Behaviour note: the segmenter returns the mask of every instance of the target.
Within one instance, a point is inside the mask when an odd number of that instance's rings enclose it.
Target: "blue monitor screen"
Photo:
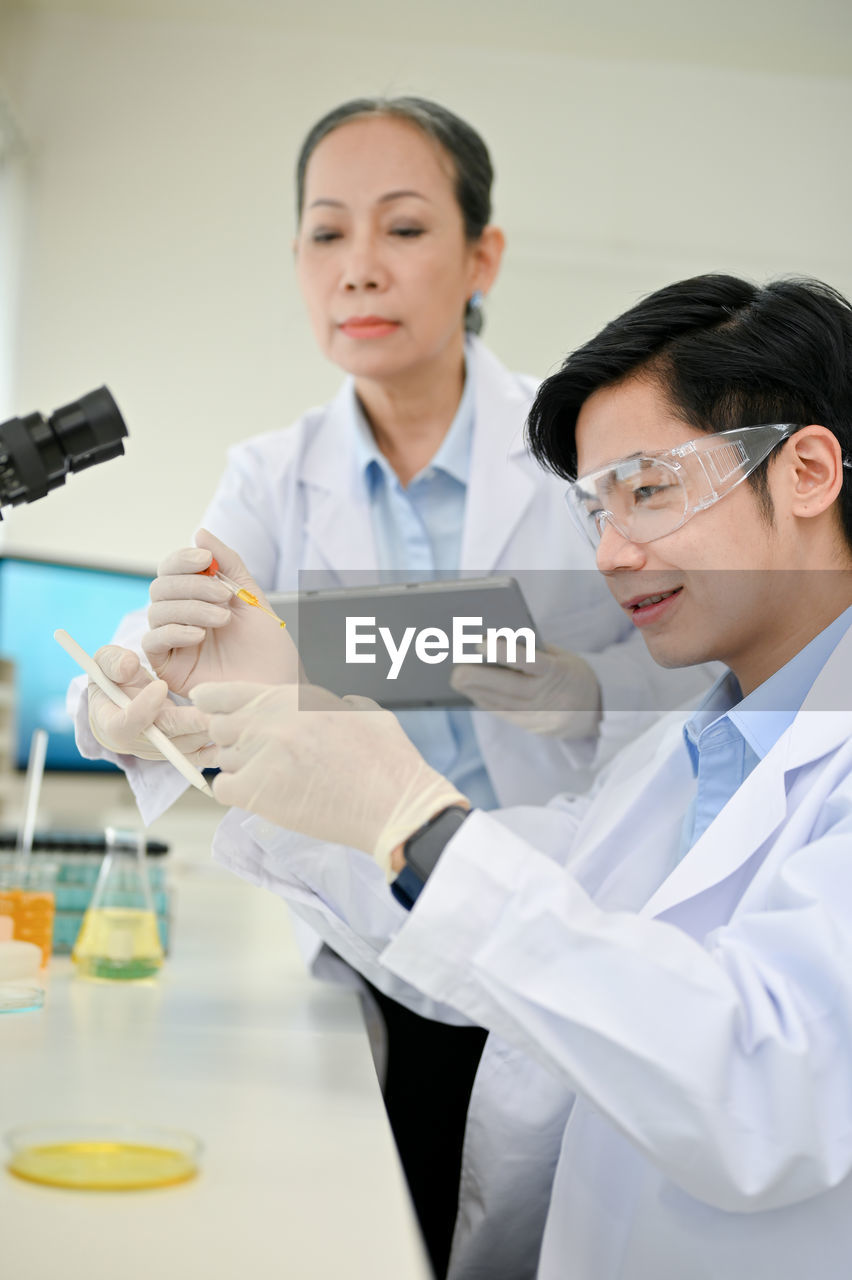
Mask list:
[[[17,768],[25,769],[33,730],[40,727],[49,732],[46,767],[55,770],[111,770],[115,767],[105,762],[84,760],[76,748],[71,720],[65,709],[66,689],[80,669],[53,639],[53,631],[61,626],[90,653],[109,642],[121,617],[132,610],[147,606],[150,575],[10,556],[0,558],[0,656],[14,661],[17,735]]]

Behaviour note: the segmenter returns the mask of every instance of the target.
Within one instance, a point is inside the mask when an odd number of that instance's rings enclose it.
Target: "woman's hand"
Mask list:
[[[533,734],[573,739],[597,736],[601,717],[601,695],[596,676],[587,662],[579,655],[548,645],[539,647],[533,662],[518,658],[510,664],[504,642],[501,638],[496,662],[455,666],[451,678],[452,687],[470,699],[478,709],[488,711]]]
[[[165,681],[172,692],[186,696],[198,682],[253,679],[274,684],[299,681],[301,673],[297,651],[289,634],[267,613],[238,599],[220,580],[202,573],[215,557],[223,574],[254,595],[266,610],[269,602],[236,553],[203,528],[196,536],[197,546],[176,551],[164,559],[150,588],[149,629],[141,643],[152,669]]]
[[[143,730],[154,725],[165,733],[188,759],[200,769],[213,764],[216,750],[210,743],[206,716],[192,706],[177,706],[168,699],[168,686],[144,669],[134,651],[111,645],[100,648],[95,655],[95,660],[107,676],[133,700],[126,708],[120,708],[91,680],[88,685],[88,716],[93,735],[102,746],[117,754],[136,756],[143,759],[164,759],[162,755],[144,734]]]

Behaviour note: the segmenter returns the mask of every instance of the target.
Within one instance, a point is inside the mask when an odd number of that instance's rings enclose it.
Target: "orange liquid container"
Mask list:
[[[52,952],[52,939],[55,908],[55,900],[53,891],[36,889],[0,888],[0,915],[11,916],[13,921],[13,939],[31,942],[40,947],[42,954],[42,966],[47,965]]]

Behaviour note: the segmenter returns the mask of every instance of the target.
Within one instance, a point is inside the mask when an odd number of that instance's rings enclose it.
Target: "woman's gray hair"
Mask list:
[[[455,194],[462,214],[466,239],[471,242],[478,240],[491,219],[491,190],[494,173],[488,149],[479,134],[467,123],[448,109],[430,100],[412,96],[401,96],[393,98],[374,97],[353,99],[335,108],[320,119],[307,134],[299,153],[296,166],[296,211],[299,222],[303,211],[307,165],[314,150],[322,140],[340,126],[353,120],[370,117],[398,119],[413,125],[438,144],[453,164]],[[468,302],[465,313],[465,327],[468,332],[480,333],[483,324],[482,307]]]

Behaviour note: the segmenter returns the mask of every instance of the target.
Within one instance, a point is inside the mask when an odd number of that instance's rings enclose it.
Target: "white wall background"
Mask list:
[[[686,274],[719,269],[762,279],[789,272],[816,274],[852,295],[850,126],[852,122],[852,7],[844,0],[720,0],[712,6],[675,0],[600,0],[591,15],[578,0],[472,0],[389,6],[381,0],[330,0],[314,9],[278,0],[0,0],[0,94],[11,102],[28,144],[26,213],[14,336],[0,356],[11,373],[10,412],[48,411],[105,381],[115,395],[131,428],[126,457],[80,475],[38,504],[5,510],[5,548],[146,569],[190,536],[216,482],[229,442],[287,421],[332,394],[340,376],[315,352],[293,280],[291,171],[302,134],[331,105],[362,92],[415,92],[439,99],[470,119],[486,137],[497,167],[496,215],[509,237],[504,272],[488,303],[487,338],[497,354],[513,367],[544,375],[576,344],[643,293]]]
[[[8,104],[0,95],[0,422],[13,412],[14,355],[18,325],[18,307],[24,225],[25,182],[24,157],[24,140]]]

